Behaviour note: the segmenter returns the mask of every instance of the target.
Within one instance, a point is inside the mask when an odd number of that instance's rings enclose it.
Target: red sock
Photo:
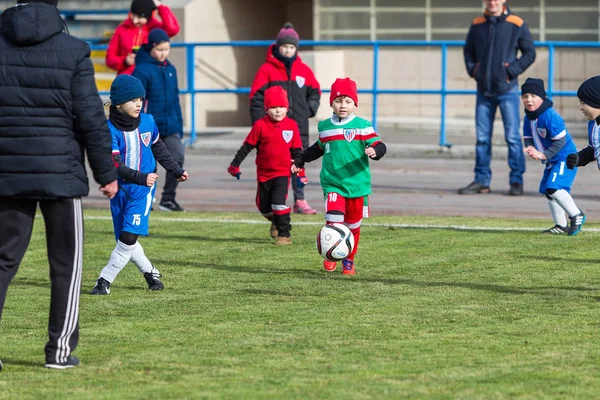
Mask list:
[[[357,251],[360,238],[360,225],[358,228],[350,229],[354,237],[354,246],[350,254],[347,258],[349,260],[353,261],[355,255]]]

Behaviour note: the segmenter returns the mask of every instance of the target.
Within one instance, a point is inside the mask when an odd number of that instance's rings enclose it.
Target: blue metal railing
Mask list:
[[[130,10],[126,9],[100,9],[78,10],[68,10],[59,9],[60,14],[64,16],[67,19],[73,19],[77,16],[92,15],[120,15],[127,16]]]
[[[354,47],[371,47],[373,51],[373,74],[372,89],[358,89],[359,94],[372,94],[372,123],[376,130],[378,109],[378,95],[394,94],[441,95],[439,146],[451,147],[447,141],[446,132],[446,96],[451,95],[476,95],[476,90],[465,90],[447,89],[447,64],[448,48],[464,46],[464,41],[402,41],[382,40],[380,41],[301,41],[302,47],[311,46]],[[387,89],[379,87],[378,82],[379,55],[381,47],[439,47],[441,51],[441,63],[440,67],[441,81],[440,89]],[[227,42],[173,43],[173,47],[183,47],[186,51],[186,75],[187,81],[186,88],[180,90],[181,94],[190,95],[190,117],[191,131],[190,144],[196,140],[195,116],[195,94],[233,93],[240,94],[247,94],[251,91],[249,87],[245,87],[218,89],[196,89],[195,84],[195,47],[268,47],[273,41],[234,41]],[[600,49],[600,43],[594,42],[536,42],[536,47],[548,48],[548,74],[547,91],[548,97],[559,96],[576,96],[576,91],[554,91],[554,64],[556,48],[591,48]],[[92,49],[99,50],[106,49],[106,46],[92,46]],[[108,95],[108,92],[101,92],[100,95]],[[323,89],[323,92],[328,93],[330,89]]]

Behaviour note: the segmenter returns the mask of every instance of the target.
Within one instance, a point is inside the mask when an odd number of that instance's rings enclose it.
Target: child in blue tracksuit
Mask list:
[[[168,60],[170,49],[170,39],[166,32],[161,29],[153,29],[148,35],[148,43],[142,46],[137,53],[135,61],[136,67],[132,75],[140,80],[146,91],[146,96],[142,112],[150,114],[154,117],[161,139],[175,160],[182,166],[184,162],[184,146],[182,142],[183,132],[183,123],[179,97],[179,93],[176,68]],[[164,211],[183,211],[182,207],[176,202],[176,189],[179,181],[172,175],[167,175],[159,204],[159,208]]]
[[[139,235],[148,236],[148,221],[158,175],[155,173],[157,161],[170,173],[182,182],[188,179],[188,173],[180,167],[169,153],[159,137],[158,129],[152,116],[141,112],[145,91],[139,80],[129,75],[119,75],[111,85],[110,94],[111,103],[108,125],[111,131],[113,160],[118,169],[119,181],[119,192],[111,201],[111,211],[117,244],[111,255],[108,263],[101,272],[96,284],[90,294],[105,295],[110,294],[110,286],[118,274],[130,260],[136,265],[146,280],[149,290],[162,290],[164,286],[160,279],[161,275],[144,254],[143,248],[137,240]]]
[[[555,225],[541,233],[574,235],[579,232],[586,218],[585,214],[577,207],[570,193],[571,186],[576,174],[576,169],[565,168],[567,155],[576,151],[575,144],[566,128],[564,120],[553,108],[553,103],[547,98],[542,79],[528,78],[522,86],[522,99],[525,109],[525,114],[523,128],[525,151],[531,158],[542,161],[545,166],[544,174],[540,183],[539,192],[547,197]],[[568,227],[565,212],[569,215],[570,224]]]

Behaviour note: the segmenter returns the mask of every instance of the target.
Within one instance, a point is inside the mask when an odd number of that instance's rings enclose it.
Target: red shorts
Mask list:
[[[346,223],[351,230],[359,227],[363,218],[369,218],[370,212],[368,202],[368,196],[356,198],[346,198],[334,192],[327,193],[325,206],[326,208],[325,218],[327,222],[336,223]]]

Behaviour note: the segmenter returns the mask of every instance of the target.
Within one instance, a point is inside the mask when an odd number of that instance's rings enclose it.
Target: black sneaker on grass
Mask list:
[[[546,234],[566,234],[567,232],[567,228],[559,225],[555,225],[555,226],[541,232],[541,233]]]
[[[154,272],[146,272],[148,273],[144,273],[144,277],[148,285],[148,290],[155,291],[163,290],[164,289],[164,285],[160,279],[162,277],[160,273]],[[152,270],[155,271],[155,269]]]
[[[92,295],[108,295],[110,292],[110,282],[109,282],[105,279],[101,277],[97,280],[96,284],[90,293]]]
[[[72,368],[80,365],[80,362],[78,358],[73,356],[68,356],[66,362],[60,363],[53,362],[45,364],[45,367],[51,369],[63,369]]]
[[[570,225],[568,229],[568,235],[571,236],[576,235],[581,229],[583,224],[586,220],[586,216],[581,210],[580,213],[574,216],[569,218],[570,220]]]
[[[161,201],[159,204],[159,209],[163,211],[172,212],[183,212],[184,210],[175,200],[171,200],[169,201]]]

